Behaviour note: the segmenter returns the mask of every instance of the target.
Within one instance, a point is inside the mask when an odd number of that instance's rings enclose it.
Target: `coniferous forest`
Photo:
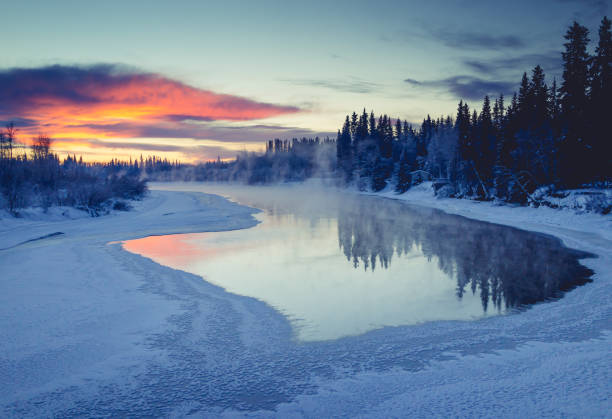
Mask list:
[[[417,130],[405,121],[365,111],[347,116],[337,138],[337,163],[339,174],[345,183],[354,182],[362,189],[380,190],[392,184],[398,192],[403,192],[424,179],[433,180],[434,186],[450,196],[496,199],[525,203],[531,201],[533,192],[540,187],[575,188],[585,185],[603,186],[612,180],[612,139],[607,126],[612,110],[608,101],[612,96],[612,39],[609,19],[604,18],[599,29],[599,39],[593,56],[588,54],[589,33],[587,29],[576,22],[567,30],[563,63],[563,75],[559,85],[555,79],[548,85],[542,68],[537,64],[529,73],[524,73],[518,91],[510,98],[485,96],[481,105],[472,107],[464,101],[459,101],[456,114],[433,119],[428,115]]]

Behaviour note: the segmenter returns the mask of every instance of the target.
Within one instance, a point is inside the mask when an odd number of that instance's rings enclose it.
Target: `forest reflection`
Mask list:
[[[492,304],[498,309],[518,307],[562,296],[563,292],[591,281],[592,271],[580,264],[578,260],[592,255],[564,247],[557,238],[446,214],[441,211],[410,206],[395,200],[361,197],[342,202],[338,207],[338,237],[340,249],[355,268],[364,270],[387,269],[395,257],[405,256],[417,249],[431,262],[435,259],[440,270],[456,280],[456,295],[460,300],[466,292],[479,293],[484,311]]]

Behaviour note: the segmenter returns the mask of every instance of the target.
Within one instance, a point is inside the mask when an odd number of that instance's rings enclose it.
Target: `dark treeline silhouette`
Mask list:
[[[436,210],[408,206],[395,200],[381,200],[376,198],[360,197],[342,201],[338,208],[338,238],[341,250],[356,269],[387,269],[394,257],[401,257],[415,251],[436,262],[441,270],[457,281],[457,297],[461,298],[465,292],[479,293],[484,311],[491,304],[498,309],[517,307],[560,296],[563,292],[590,281],[591,271],[580,264],[578,259],[590,256],[585,253],[563,247],[560,241],[552,237],[450,215]]]
[[[533,192],[540,186],[549,185],[559,188],[575,188],[583,185],[598,186],[612,181],[612,138],[606,126],[612,111],[609,101],[612,97],[612,39],[609,19],[603,18],[599,32],[599,40],[593,56],[588,54],[588,30],[576,22],[568,29],[563,57],[563,78],[560,88],[554,79],[548,87],[542,68],[538,65],[528,74],[524,72],[519,90],[507,104],[503,94],[493,100],[486,95],[480,109],[472,109],[463,101],[459,102],[456,115],[432,119],[429,115],[417,130],[405,121],[395,120],[386,115],[375,117],[374,112],[348,115],[337,139],[337,170],[345,183],[354,182],[362,189],[381,190],[391,183],[398,192],[404,192],[412,185],[426,179],[434,180],[434,186],[447,195],[503,200],[523,203],[534,201]]]
[[[146,183],[140,179],[140,169],[137,162],[121,162],[114,160],[107,163],[86,163],[74,156],[69,156],[62,161],[51,150],[52,141],[48,136],[40,135],[34,139],[29,150],[23,145],[17,142],[17,130],[11,122],[6,128],[4,132],[0,132],[0,209],[4,208],[14,214],[18,214],[18,210],[30,206],[37,206],[46,209],[54,205],[66,205],[86,210],[93,216],[108,208],[123,210],[129,207],[125,200],[140,198],[146,191]],[[156,162],[152,161],[149,167],[154,168]]]

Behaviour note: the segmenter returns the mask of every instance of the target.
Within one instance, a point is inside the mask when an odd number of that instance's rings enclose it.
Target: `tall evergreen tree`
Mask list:
[[[548,119],[548,89],[545,82],[545,76],[541,66],[537,65],[532,71],[532,76],[529,88],[530,90],[529,95],[531,99],[531,128],[538,128],[545,124]]]
[[[557,87],[556,78],[555,78],[549,90],[548,99],[548,113],[552,121],[558,121],[561,114],[561,110],[559,98],[559,92]]]
[[[596,170],[596,176],[597,180],[612,179],[612,139],[609,133],[609,122],[612,117],[612,106],[610,102],[612,98],[612,44],[611,21],[604,16],[599,29],[599,39],[592,62],[591,71],[590,101],[591,135],[591,143],[593,147]]]
[[[481,175],[487,179],[491,179],[492,171],[495,159],[495,135],[489,97],[488,95],[484,98],[482,110],[479,116],[479,132],[480,144],[479,157],[477,166]]]
[[[531,88],[530,84],[529,79],[526,72],[524,72],[522,78],[517,99],[516,120],[516,127],[518,131],[526,130],[528,125],[531,114],[532,106]]]
[[[338,137],[336,145],[337,149],[337,164],[345,182],[349,182],[352,177],[352,155],[351,132],[351,123],[347,114],[342,130],[338,132]]]
[[[584,138],[587,128],[585,121],[585,114],[587,107],[588,71],[589,56],[587,52],[587,46],[589,41],[587,28],[574,22],[565,35],[565,50],[562,54],[563,62],[563,82],[561,88],[561,102],[566,135],[562,146],[561,159],[561,172],[562,180],[566,186],[574,187],[588,180],[590,176],[588,145]]]
[[[400,119],[399,118],[396,120],[395,127],[395,138],[399,139],[398,140],[398,142],[401,138],[403,134],[402,129],[402,123]]]

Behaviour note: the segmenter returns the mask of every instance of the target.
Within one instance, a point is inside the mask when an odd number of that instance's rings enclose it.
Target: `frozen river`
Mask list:
[[[198,275],[232,293],[255,298],[270,305],[289,319],[299,341],[319,341],[357,335],[386,326],[410,325],[439,320],[473,320],[504,313],[529,304],[561,296],[564,291],[586,282],[591,272],[576,261],[587,254],[567,249],[555,238],[446,214],[438,210],[408,205],[398,201],[331,190],[307,190],[288,187],[245,187],[205,185],[200,190],[226,196],[241,204],[262,209],[256,216],[260,223],[255,227],[233,231],[154,236],[125,242],[124,247],[129,251],[148,257],[161,264]]]

